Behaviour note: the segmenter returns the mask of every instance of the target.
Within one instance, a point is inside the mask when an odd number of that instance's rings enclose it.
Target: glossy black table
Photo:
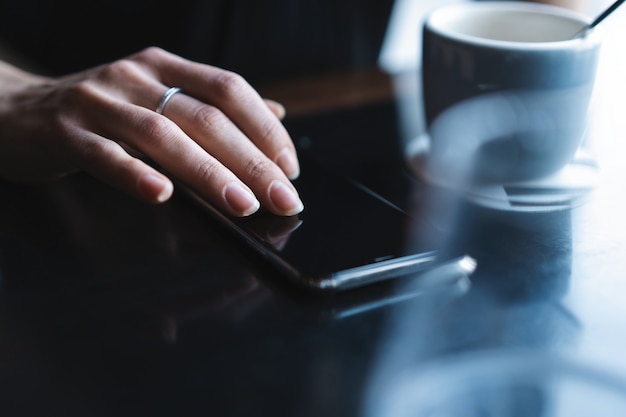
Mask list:
[[[409,281],[390,282],[340,294],[312,294],[290,285],[273,269],[180,194],[161,207],[142,204],[81,174],[47,185],[0,184],[0,411],[2,416],[355,416],[576,416],[572,409],[604,416],[623,415],[626,388],[626,232],[624,187],[626,150],[625,87],[618,80],[626,65],[617,54],[604,54],[590,133],[601,169],[599,185],[586,202],[570,210],[519,213],[491,209],[457,200],[454,222],[441,222],[441,235],[415,237],[439,239],[444,250],[472,255],[478,267],[469,280],[415,290]],[[400,87],[399,99],[287,119],[285,123],[296,141],[315,156],[353,176],[398,205],[430,222],[441,213],[416,204],[415,193],[423,196],[426,188],[407,168],[402,156],[403,144],[419,127],[402,125],[407,93]],[[606,46],[607,52],[620,49],[615,40]],[[544,385],[563,376],[562,385]]]

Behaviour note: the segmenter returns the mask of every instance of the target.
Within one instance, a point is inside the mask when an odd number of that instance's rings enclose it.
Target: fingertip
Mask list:
[[[286,184],[281,181],[275,181],[270,185],[269,192],[269,196],[277,214],[288,216],[294,215],[299,213],[304,210],[304,206],[296,191]]]
[[[223,195],[225,201],[231,210],[232,213],[237,216],[242,217],[248,216],[256,212],[260,207],[260,203],[252,193],[239,184],[234,182],[229,184],[224,188]]]
[[[150,173],[140,177],[138,183],[138,188],[141,195],[148,201],[159,204],[169,200],[173,193],[173,185],[170,180],[163,176]]]
[[[289,179],[293,180],[297,178],[300,174],[300,168],[299,163],[296,156],[292,150],[286,147],[281,151],[276,159],[276,163],[282,170]]]
[[[285,118],[286,114],[286,110],[284,106],[280,103],[270,99],[264,99],[267,105],[272,112],[278,119],[282,120]]]

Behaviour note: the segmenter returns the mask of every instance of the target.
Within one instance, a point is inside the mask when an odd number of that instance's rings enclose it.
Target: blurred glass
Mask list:
[[[542,354],[529,351],[484,351],[463,355],[424,366],[406,370],[403,375],[387,386],[386,393],[368,412],[367,416],[388,417],[586,417],[591,416],[614,417],[626,415],[626,381],[598,368],[583,366],[575,362],[548,354]]]

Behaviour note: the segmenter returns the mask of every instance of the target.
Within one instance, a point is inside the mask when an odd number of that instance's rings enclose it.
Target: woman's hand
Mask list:
[[[149,48],[127,58],[83,72],[60,78],[37,77],[0,62],[0,177],[9,180],[36,181],[51,179],[81,170],[148,202],[158,203],[168,200],[174,190],[171,180],[137,156],[143,154],[159,166],[163,171],[189,186],[232,215],[243,216],[253,213],[262,205],[275,214],[291,215],[301,211],[303,206],[295,189],[289,180],[299,176],[299,167],[293,143],[279,119],[284,111],[277,103],[265,100],[240,76],[218,68],[189,61],[157,48]],[[165,92],[172,86],[181,88],[181,92],[171,97],[161,115],[155,111]]]

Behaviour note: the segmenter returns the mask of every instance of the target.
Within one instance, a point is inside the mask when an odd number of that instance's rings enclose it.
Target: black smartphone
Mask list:
[[[406,236],[411,218],[407,213],[358,182],[341,175],[311,159],[301,157],[301,175],[294,183],[304,204],[304,210],[296,216],[284,217],[261,211],[244,218],[231,217],[218,210],[192,190],[182,187],[194,201],[273,264],[288,278],[299,285],[320,290],[341,290],[360,286],[387,279],[413,274],[435,266],[437,251],[427,249],[407,253]]]

